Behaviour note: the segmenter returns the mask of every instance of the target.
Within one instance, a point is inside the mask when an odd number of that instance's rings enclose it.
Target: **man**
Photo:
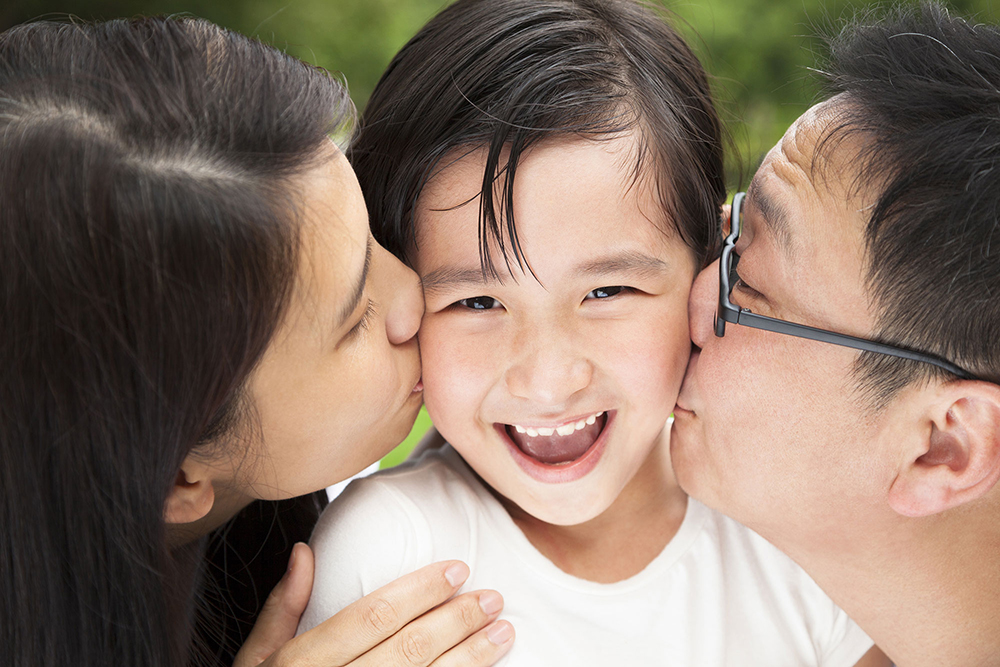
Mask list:
[[[833,43],[829,78],[834,96],[805,113],[765,158],[726,234],[733,246],[715,263],[698,276],[690,303],[694,351],[676,409],[671,448],[678,479],[689,494],[749,525],[795,558],[899,666],[1000,665],[1000,321],[1000,30],[951,18],[937,5],[898,11],[874,26],[847,28]]]

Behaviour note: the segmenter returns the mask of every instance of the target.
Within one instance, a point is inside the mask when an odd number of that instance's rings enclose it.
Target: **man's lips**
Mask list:
[[[679,414],[695,415],[696,411],[691,407],[690,392],[693,391],[694,381],[693,379],[696,365],[700,356],[700,348],[692,345],[692,350],[684,376],[673,411],[675,415]]]
[[[694,416],[697,414],[692,410],[684,408],[680,404],[676,404],[673,409],[673,414],[675,417],[680,416]]]

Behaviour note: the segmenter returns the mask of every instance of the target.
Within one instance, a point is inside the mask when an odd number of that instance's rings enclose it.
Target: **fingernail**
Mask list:
[[[453,587],[457,587],[463,584],[467,579],[470,573],[468,566],[461,562],[456,562],[447,568],[445,572],[445,576],[447,580]]]
[[[479,596],[479,603],[483,611],[488,615],[492,615],[499,612],[503,606],[503,600],[499,593],[492,591],[486,591]]]
[[[500,646],[508,642],[513,636],[513,628],[511,624],[505,621],[497,621],[487,628],[487,636],[491,643],[497,646]]]
[[[297,559],[296,555],[299,550],[298,545],[301,544],[305,544],[302,542],[297,542],[293,547],[289,559],[288,566],[286,572],[291,572]]]

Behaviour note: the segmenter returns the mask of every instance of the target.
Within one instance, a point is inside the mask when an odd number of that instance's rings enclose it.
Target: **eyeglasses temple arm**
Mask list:
[[[934,365],[962,379],[977,379],[973,375],[958,366],[935,356],[877,342],[819,329],[796,323],[784,321],[753,313],[745,309],[740,309],[734,320],[731,313],[724,313],[728,321],[742,325],[774,332],[848,347],[864,351],[874,352]]]

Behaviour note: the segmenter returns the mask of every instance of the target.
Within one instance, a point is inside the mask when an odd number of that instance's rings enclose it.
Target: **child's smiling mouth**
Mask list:
[[[590,450],[601,434],[607,422],[606,412],[600,412],[569,421],[557,426],[525,426],[514,424],[503,425],[507,435],[522,453],[540,463],[548,465],[568,465],[579,459]]]

